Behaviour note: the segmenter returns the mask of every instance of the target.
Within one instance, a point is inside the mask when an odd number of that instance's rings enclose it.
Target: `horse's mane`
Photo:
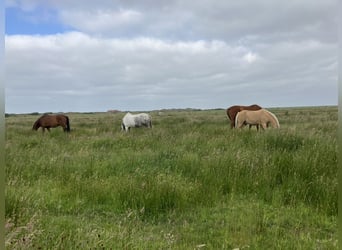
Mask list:
[[[37,120],[34,124],[33,127],[33,129],[37,130],[38,129],[40,125],[40,121],[41,117],[38,119]]]
[[[253,107],[253,108],[259,108],[259,109],[262,109],[262,107],[256,104],[254,104],[249,106],[251,108]],[[247,107],[248,107],[248,106]]]
[[[271,114],[271,116],[274,120],[278,128],[280,127],[279,121],[278,120],[276,116],[271,112],[265,109],[264,109],[270,116]]]

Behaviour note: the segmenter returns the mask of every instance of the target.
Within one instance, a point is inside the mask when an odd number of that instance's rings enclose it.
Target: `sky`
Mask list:
[[[98,0],[94,1],[74,0],[5,0],[5,113],[58,112],[104,112],[108,110],[142,111],[177,108],[197,108],[201,109],[224,108],[238,104],[243,105],[258,104],[264,107],[283,107],[337,105],[338,101],[338,33],[337,0],[287,0],[249,0],[233,1],[211,0],[144,0]]]

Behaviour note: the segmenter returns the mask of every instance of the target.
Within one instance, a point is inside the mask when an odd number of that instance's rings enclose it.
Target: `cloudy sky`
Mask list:
[[[337,105],[337,69],[338,63],[337,0],[290,0],[286,1],[258,0],[225,1],[221,0],[147,0],[143,1],[137,0],[5,0],[5,75],[6,79],[5,94],[5,109],[7,113],[105,111],[112,109],[136,111],[172,108],[225,108],[237,104],[249,105],[255,103],[265,107],[282,107],[328,105]]]

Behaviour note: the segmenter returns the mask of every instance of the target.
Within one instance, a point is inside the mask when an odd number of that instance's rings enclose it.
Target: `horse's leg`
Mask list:
[[[48,126],[47,128],[48,132],[50,132],[50,128]]]
[[[267,127],[267,124],[263,123],[261,123],[261,126],[264,131]]]

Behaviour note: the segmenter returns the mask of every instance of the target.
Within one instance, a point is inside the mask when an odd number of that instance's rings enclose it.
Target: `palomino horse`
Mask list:
[[[270,125],[274,128],[278,128],[280,127],[279,122],[277,118],[274,114],[269,111],[265,109],[261,109],[256,111],[246,110],[240,111],[236,116],[235,124],[236,128],[240,128],[245,125],[256,125],[258,130],[260,124],[263,129],[265,129]]]
[[[128,112],[123,118],[122,121],[121,128],[127,132],[129,131],[131,127],[140,127],[144,126],[150,128],[152,128],[152,120],[150,115],[145,113],[136,114],[134,115]]]
[[[229,107],[226,111],[227,116],[230,120],[231,124],[231,128],[234,128],[235,126],[235,120],[237,113],[243,110],[258,110],[263,108],[256,104],[252,104],[254,105],[246,106],[241,106],[237,105]]]
[[[45,132],[45,127],[50,133],[50,128],[54,128],[62,125],[64,132],[70,132],[70,127],[69,120],[68,116],[60,114],[54,115],[43,114],[36,122],[35,122],[32,129],[34,130],[38,130],[41,126],[42,128],[42,132]]]

